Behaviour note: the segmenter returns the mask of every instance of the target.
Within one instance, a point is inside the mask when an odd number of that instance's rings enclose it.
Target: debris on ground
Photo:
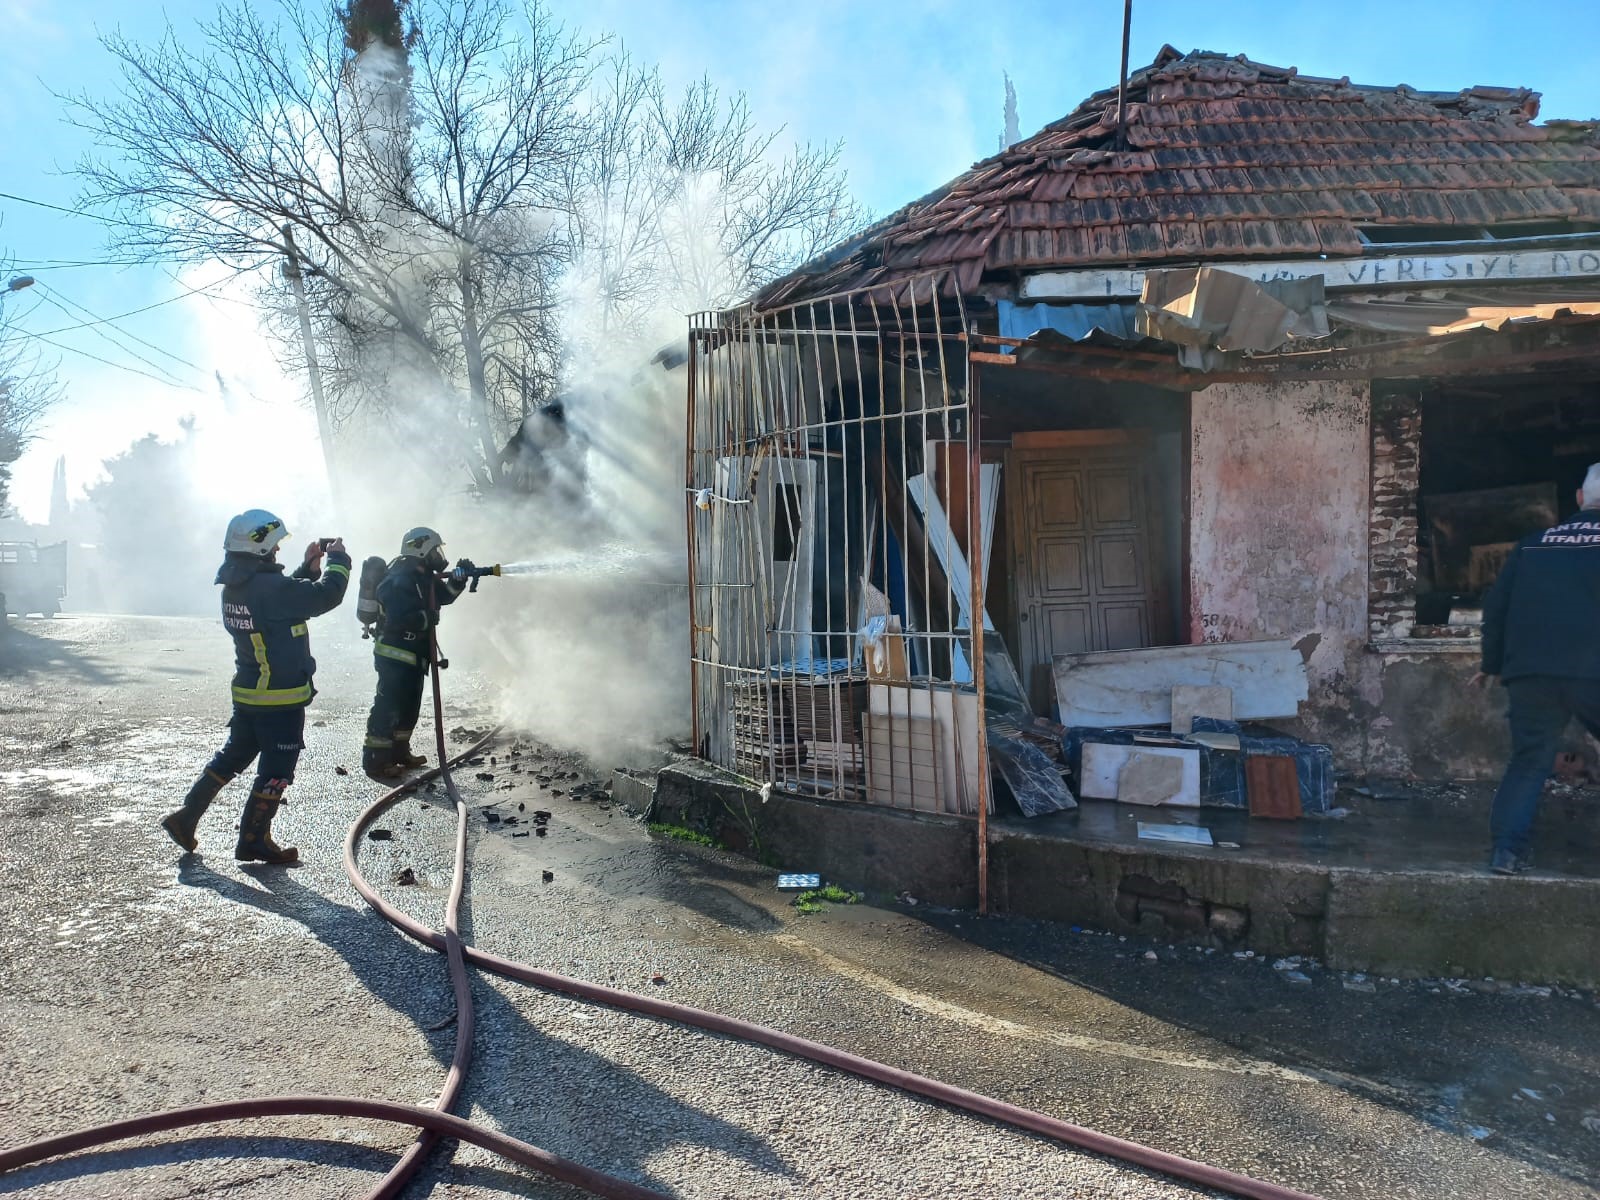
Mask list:
[[[335,774],[341,776],[347,776],[349,773],[347,768],[341,765],[337,765],[334,769]]]
[[[655,985],[665,985],[667,980],[664,974],[658,972],[651,975],[651,983]]]
[[[405,867],[395,873],[393,879],[394,883],[400,886],[411,886],[416,884],[417,880],[414,871],[411,867]]]
[[[548,827],[544,825],[538,825],[534,831],[538,837],[546,837],[548,832]]]
[[[1342,982],[1345,990],[1362,993],[1376,993],[1376,984],[1361,973],[1347,978]]]
[[[391,830],[386,828],[371,828],[367,834],[369,840],[378,841],[383,841],[392,840],[393,835]]]
[[[529,836],[529,831],[522,830],[520,831],[513,831],[512,836],[514,838],[521,838]]]
[[[554,882],[554,875],[553,871],[547,869],[542,871],[542,881],[546,883]]]
[[[493,782],[495,778],[495,774],[488,772],[479,772],[474,776],[477,780],[485,782]]]
[[[1296,970],[1289,970],[1283,973],[1284,980],[1289,984],[1295,986],[1309,986],[1312,982],[1311,977],[1302,971]]]

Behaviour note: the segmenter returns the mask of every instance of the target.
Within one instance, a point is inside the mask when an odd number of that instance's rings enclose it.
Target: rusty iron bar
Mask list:
[[[981,387],[975,373],[968,365],[966,387],[968,447],[968,556],[971,596],[969,621],[972,677],[976,693],[978,758],[979,762],[977,810],[977,878],[979,915],[988,915],[988,889],[989,845],[988,798],[991,785],[987,741],[984,653],[986,561],[982,523],[982,495]]]
[[[689,337],[686,390],[685,482],[686,486],[686,535],[690,663],[692,742],[696,755],[702,752],[699,693],[699,623],[697,619],[696,574],[696,529],[697,497],[694,457],[697,425],[696,414],[697,373],[699,366],[697,351],[698,338],[692,330]]]
[[[1125,0],[1124,7],[1119,80],[1117,97],[1115,147],[1118,150],[1126,149],[1126,96],[1129,68],[1129,62],[1133,0]]]

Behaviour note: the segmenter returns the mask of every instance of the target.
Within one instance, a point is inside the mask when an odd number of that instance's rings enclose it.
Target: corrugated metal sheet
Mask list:
[[[1209,53],[1180,54],[1169,48],[1129,82],[1127,146],[1113,146],[1115,89],[1094,95],[1069,116],[968,171],[945,187],[887,219],[843,254],[836,252],[770,286],[754,302],[762,308],[854,288],[894,284],[909,275],[947,267],[974,287],[985,272],[1247,256],[1363,253],[1356,226],[1389,224],[1463,226],[1532,221],[1600,220],[1600,139],[1592,122],[1535,123],[1539,97],[1526,89],[1475,87],[1452,93],[1361,86]]]

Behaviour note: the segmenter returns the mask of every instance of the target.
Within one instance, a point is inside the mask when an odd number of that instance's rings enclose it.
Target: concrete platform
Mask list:
[[[992,911],[1147,936],[1280,955],[1311,955],[1336,968],[1402,976],[1470,977],[1600,986],[1600,792],[1569,789],[1547,790],[1534,855],[1537,871],[1510,879],[1485,872],[1488,787],[1468,786],[1340,792],[1350,816],[1287,822],[1256,820],[1232,810],[1136,809],[1110,802],[1085,801],[1077,811],[1040,818],[998,816],[991,821],[989,900]],[[696,828],[779,869],[816,871],[845,886],[965,909],[976,906],[976,821],[759,791],[702,763],[689,761],[667,768],[658,775],[651,802],[652,819]],[[1222,846],[1203,847],[1138,840],[1137,820],[1204,824]]]

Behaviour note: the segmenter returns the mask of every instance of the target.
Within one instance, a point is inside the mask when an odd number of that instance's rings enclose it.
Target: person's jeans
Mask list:
[[[1495,797],[1491,813],[1491,833],[1494,850],[1506,850],[1520,857],[1527,854],[1543,785],[1552,772],[1555,759],[1570,721],[1576,717],[1590,733],[1600,738],[1600,681],[1539,676],[1518,678],[1507,682],[1512,750],[1507,769]]]

